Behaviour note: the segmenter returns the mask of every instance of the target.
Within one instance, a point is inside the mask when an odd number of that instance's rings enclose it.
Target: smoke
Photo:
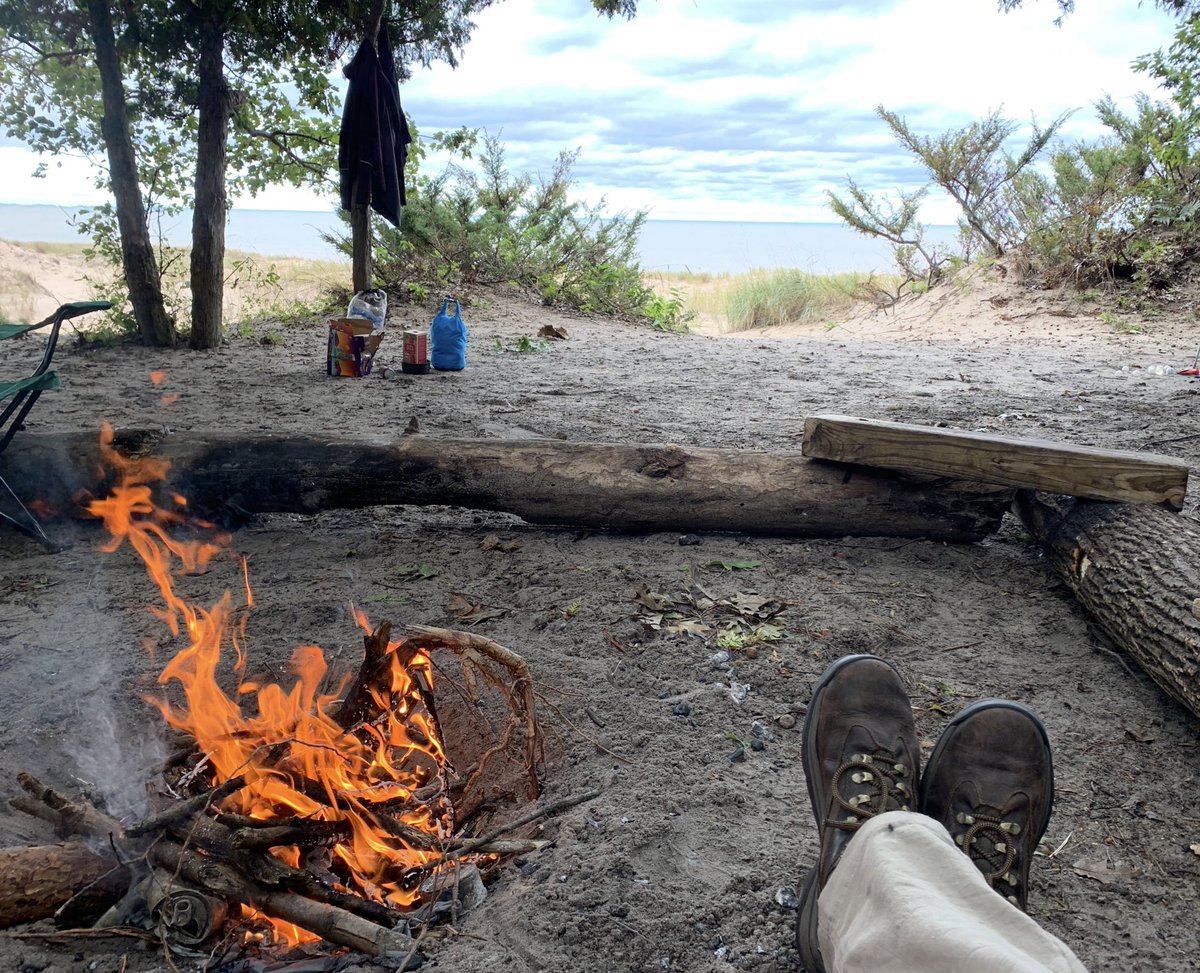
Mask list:
[[[167,746],[157,731],[159,727],[145,718],[153,713],[139,704],[135,713],[119,714],[116,700],[98,690],[87,699],[87,705],[79,714],[79,727],[83,739],[72,751],[78,775],[92,796],[100,798],[109,814],[124,822],[145,817],[148,811],[148,782],[166,758]],[[97,686],[112,686],[119,681],[111,678],[109,664],[101,662],[96,681]]]

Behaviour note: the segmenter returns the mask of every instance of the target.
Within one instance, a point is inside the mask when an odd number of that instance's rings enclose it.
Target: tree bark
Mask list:
[[[373,275],[373,252],[371,215],[369,206],[365,204],[355,204],[351,211],[352,247],[352,289],[356,293],[370,289]]]
[[[1052,564],[1103,633],[1142,667],[1163,689],[1193,713],[1200,717],[1200,523],[1155,507],[1085,502],[1060,502],[1041,494],[1023,493],[1018,496],[1017,511],[1027,528],[1043,545]]]
[[[793,536],[896,536],[959,542],[978,540],[995,530],[1011,502],[1012,490],[808,459],[795,451],[772,453],[667,446],[587,445],[554,441],[437,440],[414,435],[389,444],[301,437],[245,438],[132,431],[119,433],[113,445],[130,454],[154,453],[170,460],[169,485],[189,499],[193,511],[226,520],[260,512],[313,512],[394,504],[445,505],[511,512],[532,523],[640,531],[726,531]],[[95,479],[100,450],[93,434],[20,436],[0,458],[0,472],[17,492],[37,497],[54,509],[70,510],[72,496],[82,488],[97,496],[106,487]]]
[[[0,886],[4,891],[0,898],[0,929],[53,916],[58,908],[89,886],[83,894],[94,903],[96,913],[121,895],[129,875],[113,857],[95,853],[83,842],[0,849]]]
[[[116,47],[112,15],[107,0],[86,0],[89,20],[101,82],[103,111],[101,129],[105,141],[121,243],[123,267],[135,319],[144,344],[169,347],[175,344],[176,337],[173,323],[166,313],[154,249],[151,242],[140,188],[123,83],[122,70]]]
[[[192,296],[191,347],[197,349],[215,348],[221,343],[226,213],[227,209],[226,184],[227,145],[231,103],[231,96],[223,68],[224,31],[215,14],[202,14],[199,25],[198,102],[198,133],[190,277]]]

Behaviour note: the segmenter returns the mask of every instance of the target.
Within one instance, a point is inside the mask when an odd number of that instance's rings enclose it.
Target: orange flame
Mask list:
[[[166,530],[185,522],[183,515],[156,507],[150,485],[164,478],[168,464],[160,460],[128,460],[111,450],[112,432],[106,423],[101,440],[106,460],[119,471],[119,482],[109,497],[90,502],[88,512],[103,520],[113,539],[103,549],[112,552],[126,542],[139,554],[165,603],[151,611],[187,642],[167,663],[157,680],[160,685],[178,682],[183,704],[158,697],[147,697],[170,725],[191,735],[208,758],[213,785],[242,774],[247,784],[227,800],[223,809],[266,820],[295,817],[344,824],[348,837],[333,846],[333,869],[345,886],[375,900],[401,908],[416,902],[421,873],[414,871],[437,855],[396,834],[395,822],[440,837],[453,830],[452,809],[437,796],[423,800],[413,793],[438,778],[445,761],[436,726],[425,707],[432,690],[432,669],[426,652],[389,641],[390,671],[369,688],[371,718],[347,730],[334,717],[346,679],[330,691],[324,689],[329,671],[321,648],[309,645],[293,650],[290,667],[295,679],[290,688],[246,677],[244,611],[238,626],[229,591],[207,609],[176,593],[175,564],[192,573],[205,570],[227,541],[179,540]],[[277,938],[296,943],[298,933],[288,924],[272,921]],[[247,611],[254,601],[245,559],[241,560]],[[230,670],[238,687],[229,694],[222,687],[222,668]],[[298,849],[277,849],[283,860],[299,864]],[[357,612],[359,623],[371,631],[365,616]]]

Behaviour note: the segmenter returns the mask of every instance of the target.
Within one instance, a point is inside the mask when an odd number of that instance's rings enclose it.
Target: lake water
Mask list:
[[[861,235],[840,224],[677,221],[649,221],[642,228],[639,250],[642,266],[647,270],[736,273],[755,268],[794,267],[817,274],[858,270],[887,272],[893,269],[890,245]],[[346,233],[346,227],[335,213],[270,211],[234,208],[230,213],[226,241],[228,247],[275,256],[337,259],[341,254],[321,238],[323,233]],[[85,242],[70,223],[82,211],[43,205],[0,205],[0,238],[12,241]],[[184,245],[190,241],[190,213],[166,220],[161,230],[168,243]],[[930,242],[952,242],[955,235],[954,227],[930,227]]]

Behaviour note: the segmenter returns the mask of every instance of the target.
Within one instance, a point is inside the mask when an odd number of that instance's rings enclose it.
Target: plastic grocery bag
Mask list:
[[[430,342],[431,346],[430,359],[433,368],[439,370],[463,370],[466,366],[467,328],[462,318],[459,301],[447,295],[438,314],[433,320],[430,330]]]

